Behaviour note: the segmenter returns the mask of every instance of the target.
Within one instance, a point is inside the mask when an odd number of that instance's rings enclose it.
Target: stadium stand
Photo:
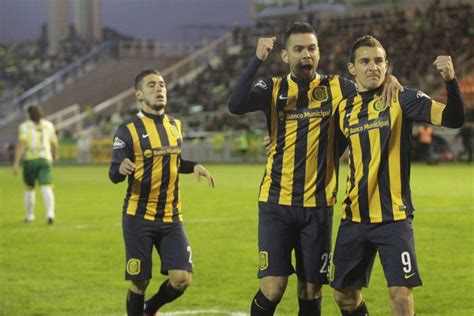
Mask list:
[[[418,3],[406,3],[398,7],[380,5],[347,11],[333,10],[324,15],[312,7],[303,12],[285,11],[281,14],[258,19],[253,28],[236,26],[217,47],[212,41],[203,47],[205,53],[186,60],[184,67],[178,60],[193,51],[196,47],[187,47],[180,49],[165,47],[153,42],[127,38],[115,43],[113,53],[108,58],[100,59],[91,71],[75,81],[73,85],[67,85],[43,103],[48,115],[75,104],[79,104],[80,125],[76,119],[61,131],[62,135],[78,137],[74,132],[78,127],[96,137],[109,137],[118,124],[136,111],[133,99],[126,96],[130,87],[130,75],[142,68],[157,67],[162,70],[168,67],[176,70],[165,73],[169,84],[168,113],[180,117],[184,124],[183,130],[196,146],[219,145],[228,142],[221,131],[232,135],[234,140],[242,130],[256,131],[257,138],[264,134],[266,126],[263,114],[259,113],[245,115],[246,120],[236,120],[227,110],[225,106],[235,80],[255,51],[256,39],[261,36],[281,35],[290,23],[297,19],[310,21],[318,32],[321,57],[318,72],[326,74],[336,73],[349,77],[346,67],[350,45],[355,38],[365,34],[371,34],[380,38],[387,50],[394,73],[402,84],[415,87],[441,99],[445,98],[436,70],[430,65],[438,54],[448,54],[453,56],[468,111],[474,111],[473,83],[474,65],[473,47],[474,29],[471,17],[474,9],[471,1],[434,1]],[[282,75],[287,71],[275,52],[260,69],[260,73]],[[457,133],[435,129],[435,133],[439,135],[457,151],[461,150],[461,144],[454,142]],[[17,121],[1,127],[2,137],[13,131]],[[251,140],[251,148],[259,147],[259,140]],[[0,78],[0,86],[6,86],[4,78]],[[0,48],[0,57],[4,55],[5,49]],[[157,55],[168,57],[156,60]],[[118,35],[109,30],[116,40]],[[278,38],[277,46],[283,40]]]

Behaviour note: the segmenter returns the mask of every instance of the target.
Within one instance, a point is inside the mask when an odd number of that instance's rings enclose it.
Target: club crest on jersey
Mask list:
[[[259,256],[259,268],[260,270],[264,270],[268,268],[268,252],[266,251],[260,251]]]
[[[173,125],[171,125],[170,128],[170,132],[173,137],[178,138],[179,138],[179,133],[177,127]]]
[[[143,154],[145,158],[149,158],[153,157],[153,151],[151,149],[148,149],[144,150]]]
[[[374,110],[379,112],[385,110],[387,107],[387,105],[384,105],[382,101],[380,100],[376,100],[373,104],[373,106]]]
[[[328,98],[328,94],[327,87],[325,86],[319,86],[315,88],[314,88],[312,92],[312,96],[314,100],[322,102],[322,101],[326,101]]]
[[[115,136],[113,144],[113,149],[120,149],[125,147],[125,142],[119,138]]]
[[[138,275],[140,272],[141,261],[138,259],[132,258],[128,260],[126,267],[127,273],[130,275]]]
[[[267,90],[265,89],[267,89],[267,84],[264,82],[266,81],[260,80],[253,86],[263,89]]]

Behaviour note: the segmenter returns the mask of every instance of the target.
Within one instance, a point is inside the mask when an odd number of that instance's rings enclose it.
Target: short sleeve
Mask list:
[[[27,139],[27,128],[25,123],[21,123],[18,129],[18,137],[20,141],[26,141]]]

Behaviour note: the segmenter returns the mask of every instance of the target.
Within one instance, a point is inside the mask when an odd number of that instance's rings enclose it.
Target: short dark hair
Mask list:
[[[44,113],[42,107],[39,105],[32,105],[27,108],[27,112],[29,116],[32,121],[38,124],[43,117],[44,117]]]
[[[134,84],[135,90],[139,90],[140,88],[141,83],[143,79],[144,78],[149,75],[152,74],[156,74],[161,76],[160,72],[158,70],[154,69],[146,69],[141,72],[135,77]]]
[[[293,22],[292,26],[287,31],[284,35],[284,38],[283,47],[286,48],[287,42],[291,35],[296,34],[302,34],[309,33],[314,34],[317,39],[316,31],[315,33],[315,31],[309,23],[303,22]]]
[[[379,47],[383,49],[384,51],[385,59],[386,57],[386,53],[384,48],[380,42],[379,40],[378,40],[374,37],[370,35],[366,35],[357,39],[352,46],[350,50],[350,62],[353,63],[355,62],[355,52],[358,48],[363,47]]]

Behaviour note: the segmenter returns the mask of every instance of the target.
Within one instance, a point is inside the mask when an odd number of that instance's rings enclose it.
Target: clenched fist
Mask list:
[[[445,56],[441,55],[436,58],[436,59],[433,63],[433,64],[440,73],[444,80],[447,81],[454,79],[455,75],[454,67],[452,61],[451,56]]]
[[[272,37],[264,38],[262,37],[258,39],[258,40],[256,52],[256,55],[260,60],[265,61],[268,57],[268,56],[273,49],[274,45],[275,40],[276,42],[276,37]]]
[[[119,167],[119,173],[123,175],[128,175],[132,174],[135,170],[136,166],[135,165],[130,159],[126,158],[121,162],[121,163]]]

